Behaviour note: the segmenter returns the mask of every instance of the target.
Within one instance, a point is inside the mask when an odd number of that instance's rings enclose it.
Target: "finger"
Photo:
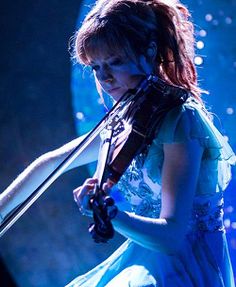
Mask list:
[[[108,188],[112,188],[115,183],[111,180],[108,178],[106,184],[107,182]]]
[[[73,192],[74,194],[83,193],[87,191],[87,190],[91,190],[94,189],[97,182],[97,179],[94,179],[90,178],[86,180],[83,185],[78,187],[79,188],[74,189]]]
[[[85,192],[94,188],[95,187],[95,183],[87,183],[89,184],[84,184],[81,186],[80,186],[73,190],[73,193],[78,193],[82,192],[86,191]]]
[[[79,188],[74,189],[75,192],[78,192],[76,191],[82,188],[82,187],[87,185],[88,184],[96,184],[98,180],[99,179],[90,178],[86,180],[83,185],[78,187]]]
[[[107,179],[107,182],[104,183],[102,187],[105,192],[109,190],[109,189],[113,187],[114,184],[111,180]]]
[[[82,202],[82,201],[84,197],[90,195],[88,194],[92,192],[88,190],[82,190],[78,193],[73,193],[74,200],[77,202]]]
[[[93,190],[95,188],[95,184],[84,184],[84,185],[77,188],[73,190],[73,194],[77,196],[81,194],[81,195],[85,194],[89,191]]]
[[[97,178],[90,178],[86,179],[83,185],[78,187],[79,188],[74,189],[75,192],[80,189],[84,186],[88,184],[95,184],[99,181],[98,180]]]
[[[74,200],[80,208],[83,204],[84,198],[89,195],[90,195],[93,190],[94,190],[96,185],[98,181],[98,179],[96,178],[88,178],[84,183],[83,185],[73,190],[73,194]],[[89,200],[84,200],[87,201]]]
[[[86,185],[79,188],[74,191],[73,194],[75,202],[79,203],[77,204],[80,205],[81,205],[85,197],[88,197],[93,194],[93,193],[95,189],[95,185],[97,184],[86,184]]]
[[[108,192],[109,188],[109,185],[106,183],[104,183],[102,187],[102,188],[104,192]]]
[[[85,180],[84,184],[94,183],[98,183],[98,179],[96,178],[89,178]]]
[[[88,195],[84,195],[86,196],[76,198],[75,203],[76,201],[77,206],[78,206],[80,211],[82,215],[87,215],[91,216],[91,211],[89,201],[90,203],[90,197]]]

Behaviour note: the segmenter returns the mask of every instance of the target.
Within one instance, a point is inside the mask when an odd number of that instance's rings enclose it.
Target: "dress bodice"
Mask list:
[[[204,150],[193,204],[191,224],[197,226],[203,230],[206,229],[212,230],[216,228],[218,229],[222,227],[223,205],[223,191],[226,187],[230,178],[230,164],[235,163],[235,157],[233,152],[223,136],[218,131],[210,120],[202,107],[195,100],[191,99],[184,104],[171,110],[166,116],[152,143],[149,147],[146,155],[140,154],[135,158],[121,178],[117,185],[118,190],[122,193],[122,198],[119,202],[121,209],[123,201],[126,201],[125,209],[127,210],[127,203],[129,203],[130,210],[140,215],[156,218],[159,217],[161,208],[161,174],[164,157],[163,146],[164,143],[184,142],[190,139],[198,139]]]

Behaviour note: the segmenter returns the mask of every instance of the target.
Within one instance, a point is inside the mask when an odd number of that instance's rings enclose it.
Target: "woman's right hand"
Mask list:
[[[73,193],[74,199],[77,204],[82,215],[84,215],[92,217],[92,211],[90,207],[89,201],[94,192],[97,182],[98,184],[98,179],[96,178],[88,178],[84,183],[83,185],[73,190]]]

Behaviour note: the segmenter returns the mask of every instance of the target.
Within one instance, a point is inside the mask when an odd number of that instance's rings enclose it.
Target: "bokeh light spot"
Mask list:
[[[232,107],[228,107],[226,110],[226,112],[228,115],[232,115],[234,113],[234,109]]]
[[[226,17],[225,20],[226,25],[227,24],[231,24],[232,22],[232,18],[230,17]]]
[[[212,21],[213,17],[212,14],[206,14],[205,16],[205,20],[209,22]]]
[[[203,58],[199,56],[196,56],[194,60],[195,64],[197,65],[201,65],[203,62]]]
[[[218,26],[219,25],[219,21],[216,19],[215,18],[212,22],[212,23],[214,26]]]
[[[229,228],[231,224],[230,219],[225,219],[224,222],[224,226],[227,228]]]
[[[85,120],[84,114],[81,112],[77,112],[76,114],[76,118],[81,121]]]
[[[207,35],[207,34],[206,30],[203,29],[199,31],[199,35],[202,37],[206,37]]]
[[[203,41],[198,41],[196,44],[197,48],[199,49],[203,49],[205,45]]]
[[[236,222],[232,222],[231,227],[233,228],[231,229],[236,229]]]
[[[229,206],[225,208],[225,212],[228,213],[232,213],[234,209],[233,206]]]

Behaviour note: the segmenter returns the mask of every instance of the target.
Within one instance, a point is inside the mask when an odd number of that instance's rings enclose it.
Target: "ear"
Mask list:
[[[156,58],[157,52],[157,46],[155,42],[153,41],[151,41],[148,46],[147,50],[146,51],[146,56],[147,60],[152,61]]]

